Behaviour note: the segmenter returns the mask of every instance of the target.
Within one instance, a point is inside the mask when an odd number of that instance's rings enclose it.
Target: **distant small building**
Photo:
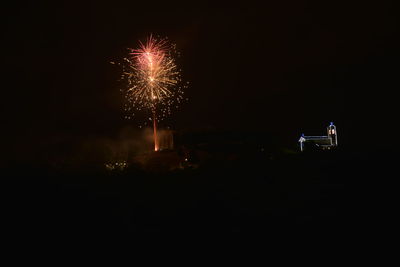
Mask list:
[[[172,130],[166,129],[162,129],[160,130],[159,130],[157,138],[158,138],[159,148],[159,150],[173,150],[174,148],[174,133]]]
[[[303,151],[308,147],[312,149],[323,149],[321,150],[331,149],[337,146],[338,145],[337,138],[337,133],[336,126],[335,126],[332,121],[329,126],[327,128],[327,136],[306,136],[302,134],[299,140],[300,146],[300,150]]]

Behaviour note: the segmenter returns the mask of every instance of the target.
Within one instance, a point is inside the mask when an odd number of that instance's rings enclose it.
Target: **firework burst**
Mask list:
[[[183,99],[183,89],[187,87],[187,83],[183,85],[181,77],[181,73],[176,64],[175,57],[177,54],[175,46],[171,44],[165,39],[158,40],[150,36],[144,44],[140,41],[138,49],[129,49],[129,56],[124,59],[122,66],[123,70],[121,78],[127,81],[128,85],[124,91],[126,102],[125,104],[126,118],[131,118],[135,111],[146,110],[152,112],[152,118],[148,118],[153,121],[155,141],[155,150],[158,150],[156,132],[156,121],[159,121],[170,115],[173,108],[178,108]]]

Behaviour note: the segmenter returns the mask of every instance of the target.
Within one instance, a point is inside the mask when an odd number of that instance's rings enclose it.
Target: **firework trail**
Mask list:
[[[158,143],[156,122],[161,120],[171,114],[172,108],[177,108],[183,99],[183,90],[188,84],[182,85],[181,73],[176,64],[174,56],[176,52],[175,46],[168,43],[166,39],[158,40],[150,36],[144,44],[140,42],[139,49],[130,49],[129,57],[124,58],[124,64],[119,64],[123,67],[122,79],[127,81],[128,85],[126,90],[124,90],[126,102],[124,107],[127,114],[126,118],[130,118],[134,115],[134,111],[139,111],[144,109],[152,112],[152,118],[150,118],[153,122],[155,146],[155,151],[159,150]]]

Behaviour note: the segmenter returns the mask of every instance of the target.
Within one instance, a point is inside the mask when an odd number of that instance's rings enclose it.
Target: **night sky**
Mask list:
[[[265,1],[262,5],[243,0],[241,4],[207,2],[203,1],[182,3],[145,1],[87,1],[75,3],[71,1],[37,1],[9,6],[4,10],[6,21],[3,36],[3,64],[6,81],[2,90],[2,117],[7,127],[3,128],[8,147],[22,140],[33,146],[43,140],[54,138],[112,135],[126,125],[138,125],[135,121],[123,120],[123,99],[119,89],[124,85],[119,82],[120,70],[108,62],[121,60],[127,53],[127,48],[137,46],[139,40],[144,40],[150,33],[169,38],[181,53],[178,63],[182,70],[183,79],[191,83],[185,94],[190,99],[164,123],[174,129],[194,131],[203,130],[260,131],[272,133],[295,145],[300,134],[323,134],[328,123],[333,120],[338,127],[340,143],[349,146],[362,146],[373,136],[377,139],[394,132],[397,99],[393,96],[399,87],[398,74],[398,42],[395,37],[398,26],[394,4],[388,1],[302,1]],[[389,146],[388,142],[376,142],[375,146]]]
[[[42,255],[43,247],[37,244],[49,244],[53,250],[70,252],[78,244],[84,244],[85,254],[91,246],[84,239],[105,241],[108,235],[123,237],[130,244],[139,238],[128,235],[155,233],[172,233],[175,239],[180,231],[187,238],[192,231],[202,237],[243,232],[259,239],[261,233],[267,233],[266,243],[275,234],[287,244],[292,232],[307,234],[299,240],[309,240],[313,233],[332,244],[333,236],[343,245],[345,240],[358,241],[367,247],[377,237],[391,236],[397,210],[394,175],[397,171],[398,135],[399,43],[397,39],[399,13],[394,1],[306,1],[188,1],[115,1],[30,1],[2,4],[3,29],[2,34],[1,140],[0,167],[4,197],[4,232],[20,256],[24,247],[35,255]],[[119,81],[121,69],[109,62],[121,62],[131,49],[151,35],[169,38],[181,55],[177,60],[184,81],[191,82],[185,93],[188,101],[159,124],[160,128],[169,127],[175,131],[172,150],[170,132],[164,135],[168,148],[153,153],[152,129],[140,129],[141,121],[124,119],[123,82]],[[300,153],[298,141],[301,134],[323,136],[330,121],[337,125],[338,147],[328,151],[321,151],[311,143]]]

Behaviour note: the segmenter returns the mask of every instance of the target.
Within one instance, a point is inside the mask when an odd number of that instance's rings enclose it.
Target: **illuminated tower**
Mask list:
[[[327,128],[327,132],[328,136],[331,140],[331,142],[332,146],[336,146],[338,145],[337,140],[337,133],[336,126],[332,123],[334,122],[330,122],[330,124]]]

